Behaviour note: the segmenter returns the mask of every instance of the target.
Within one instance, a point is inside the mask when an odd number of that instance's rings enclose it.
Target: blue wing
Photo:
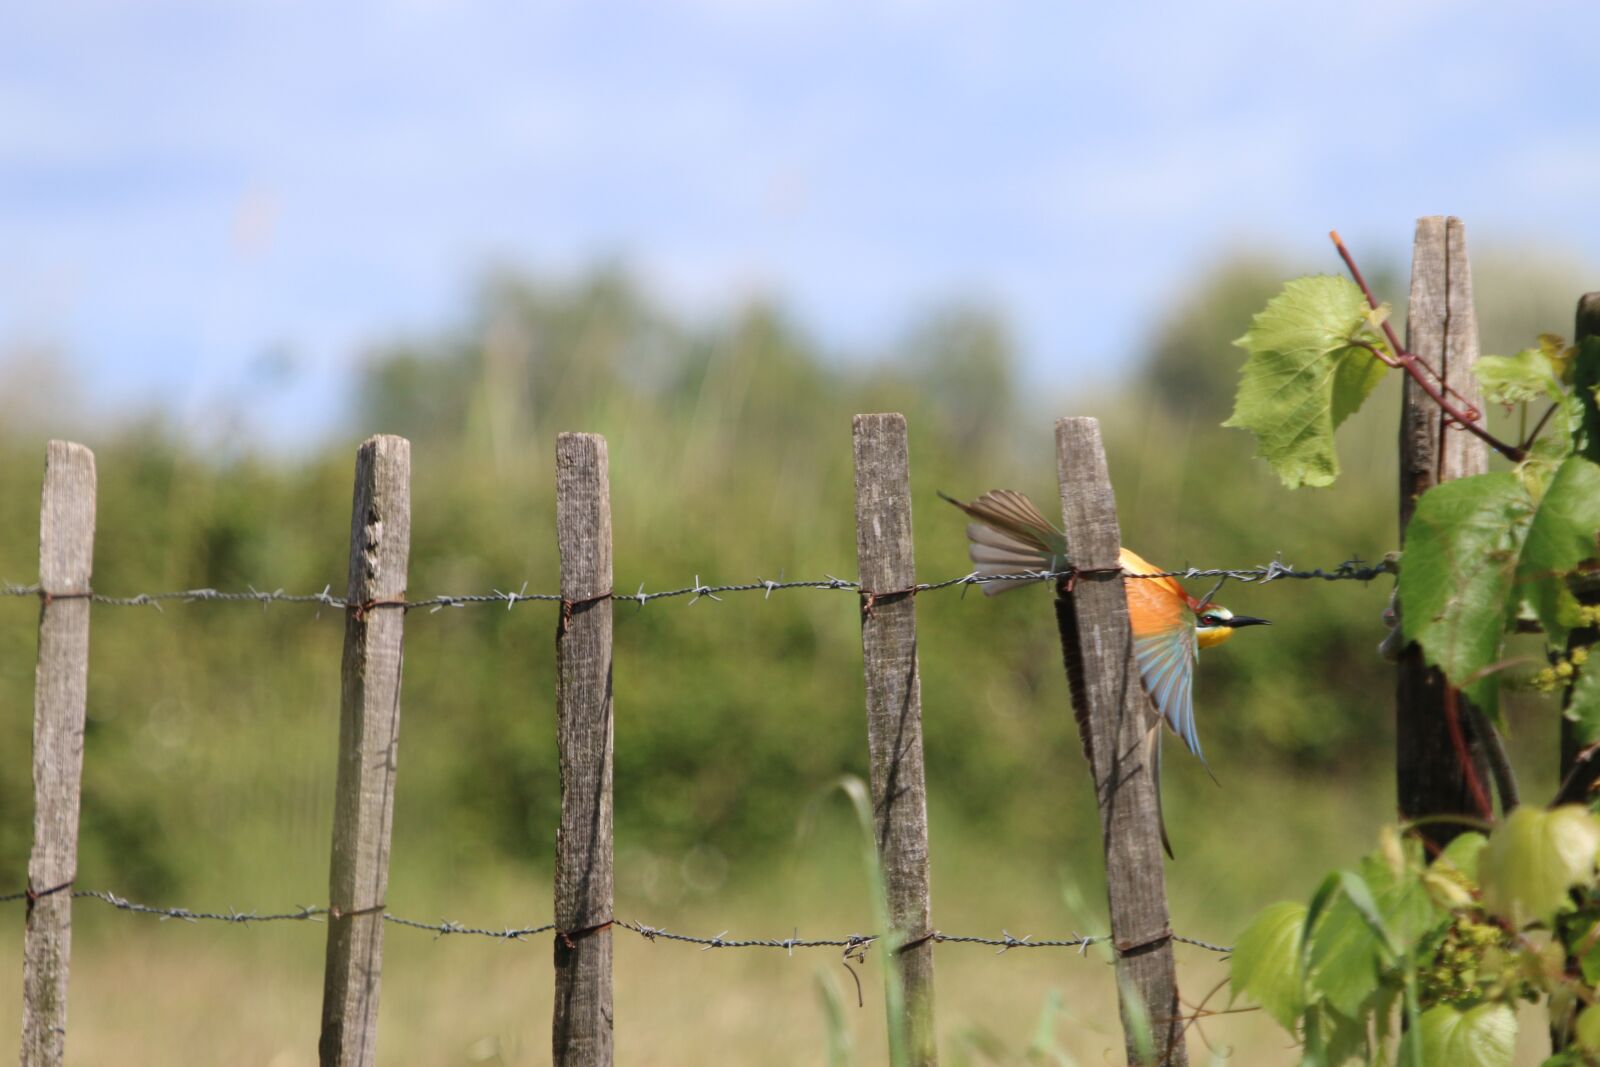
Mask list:
[[[1195,627],[1190,624],[1172,627],[1134,640],[1134,648],[1142,680],[1145,688],[1170,726],[1183,740],[1191,752],[1204,763],[1194,715],[1192,684],[1197,655]]]

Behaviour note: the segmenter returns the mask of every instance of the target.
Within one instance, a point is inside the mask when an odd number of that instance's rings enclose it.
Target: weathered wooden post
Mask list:
[[[330,900],[319,1052],[322,1067],[369,1067],[374,1062],[400,711],[402,648],[410,532],[410,442],[400,437],[382,435],[369,438],[358,450],[352,512],[341,698],[339,750],[330,871]]]
[[[40,616],[36,671],[33,750],[34,838],[29,865],[24,961],[21,1061],[23,1067],[54,1067],[64,1062],[71,938],[71,904],[76,868],[87,685],[91,584],[96,511],[96,471],[93,453],[82,445],[53,439],[48,443],[40,515]]]
[[[1055,428],[1066,549],[1077,575],[1059,583],[1056,609],[1076,717],[1093,774],[1102,828],[1111,928],[1128,1062],[1139,1063],[1148,1033],[1151,1062],[1168,1067],[1187,1067],[1166,894],[1155,769],[1146,761],[1149,731],[1162,728],[1154,706],[1142,687],[1134,655],[1120,560],[1121,535],[1097,419],[1065,418]]]
[[[1486,790],[1490,777],[1476,714],[1471,714],[1465,697],[1457,694],[1455,711],[1447,709],[1447,684],[1441,672],[1426,665],[1419,648],[1411,643],[1400,656],[1397,691],[1397,782],[1400,813],[1407,819],[1433,815],[1483,815],[1451,736],[1451,715],[1459,725],[1478,783]],[[1431,216],[1417,220],[1406,331],[1406,348],[1439,372],[1443,387],[1460,397],[1462,406],[1480,407],[1479,392],[1472,368],[1479,354],[1471,276],[1462,223],[1455,217]],[[1437,406],[1409,376],[1405,382],[1400,434],[1400,531],[1402,544],[1419,496],[1438,483],[1487,471],[1487,447],[1480,438],[1450,426]],[[1430,824],[1420,831],[1433,843],[1441,847],[1466,827],[1443,822]]]
[[[553,1058],[557,1067],[609,1067],[613,1056],[612,942],[610,926],[613,916],[613,847],[612,538],[606,439],[597,434],[561,433],[557,445],[557,530],[561,569],[561,617],[557,633],[557,722],[560,759],[561,817],[556,841]]]
[[[900,972],[905,1016],[887,1020],[890,1027],[899,1029],[911,1064],[931,1066],[937,1062],[933,993],[933,954],[927,826],[914,591],[916,581],[913,542],[907,430],[903,414],[856,415],[853,427],[859,577],[862,594],[862,637],[872,791],[878,853],[883,871],[889,918],[901,946],[894,961]]]

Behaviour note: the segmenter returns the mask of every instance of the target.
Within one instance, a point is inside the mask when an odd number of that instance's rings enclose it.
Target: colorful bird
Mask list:
[[[1135,654],[1143,684],[1168,725],[1205,766],[1194,715],[1193,676],[1199,650],[1222,644],[1239,628],[1267,624],[1269,620],[1235,614],[1221,606],[1190,596],[1173,577],[1165,577],[1129,579],[1125,584]],[[1009,490],[991,490],[970,504],[939,494],[977,521],[968,525],[969,554],[979,576],[1015,575],[1033,572],[1056,573],[1069,569],[1065,538],[1024,494]],[[1162,573],[1131,550],[1122,547],[1119,563],[1128,575]],[[1041,579],[1012,579],[985,583],[982,590],[992,596]],[[1160,730],[1151,730],[1159,815]],[[1163,820],[1161,830],[1164,847],[1172,855]]]

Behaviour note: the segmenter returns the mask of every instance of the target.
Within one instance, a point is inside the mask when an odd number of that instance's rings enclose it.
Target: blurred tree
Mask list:
[[[1293,273],[1282,261],[1254,253],[1225,258],[1215,271],[1194,276],[1195,284],[1182,295],[1173,311],[1157,323],[1153,331],[1148,356],[1138,375],[1138,387],[1157,399],[1170,413],[1203,412],[1202,424],[1220,423],[1231,410],[1241,355],[1230,343],[1243,333],[1251,318]]]
[[[1015,370],[1016,352],[1008,327],[994,310],[975,305],[955,305],[936,309],[917,324],[902,346],[900,358],[906,373],[925,394],[940,422],[939,430],[961,451],[981,455],[1007,428],[1018,398]]]

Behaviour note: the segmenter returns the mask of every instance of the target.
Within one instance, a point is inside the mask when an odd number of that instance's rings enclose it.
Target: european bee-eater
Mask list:
[[[1199,650],[1225,643],[1238,628],[1267,624],[1269,620],[1234,614],[1226,608],[1190,596],[1173,577],[1129,578],[1125,583],[1134,650],[1143,685],[1169,726],[1205,766],[1196,726],[1193,704],[1193,676]],[[1012,575],[1034,571],[1057,573],[1069,569],[1065,538],[1023,493],[1007,490],[991,490],[970,504],[939,494],[977,521],[968,525],[969,554],[979,576]],[[1127,575],[1161,574],[1160,570],[1124,546],[1120,551],[1120,565]],[[1158,727],[1150,731],[1159,815],[1160,732]],[[986,582],[981,588],[991,596],[1031,582],[1024,580]],[[1163,820],[1161,830],[1164,847],[1172,855]]]

